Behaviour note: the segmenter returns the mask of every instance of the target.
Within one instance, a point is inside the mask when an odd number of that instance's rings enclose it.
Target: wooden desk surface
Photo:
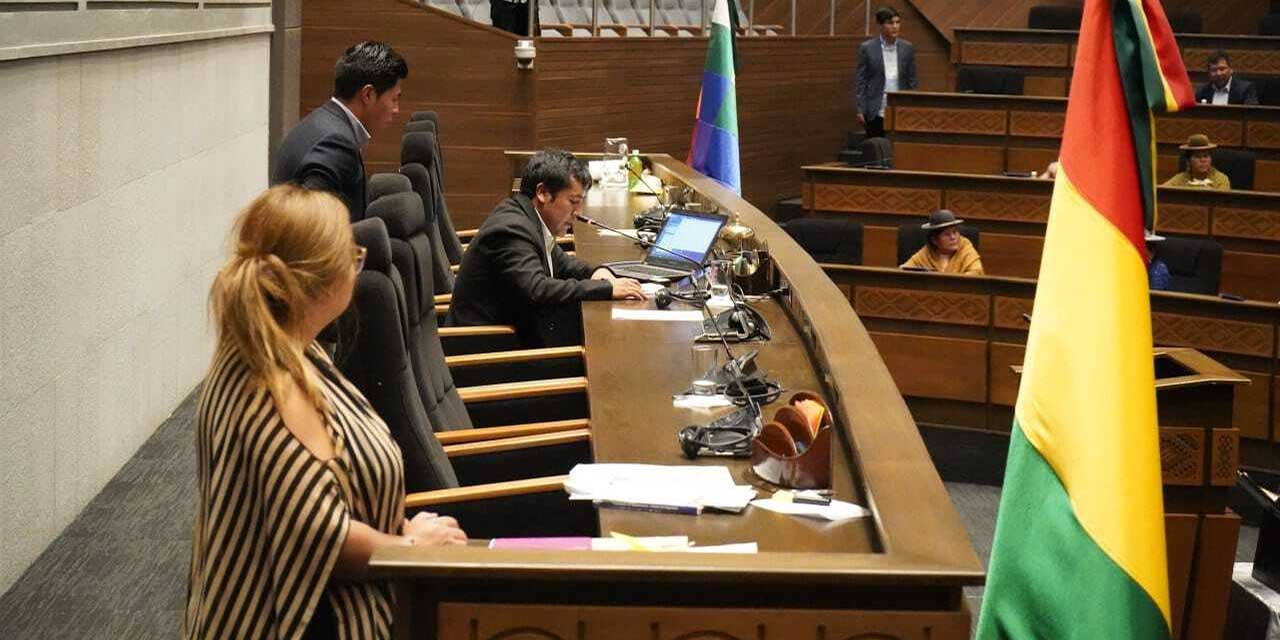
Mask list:
[[[870,587],[931,587],[926,600],[954,611],[961,601],[960,586],[982,584],[985,574],[962,524],[928,456],[911,417],[873,343],[839,289],[784,232],[750,204],[667,155],[648,156],[660,176],[693,186],[702,200],[736,212],[768,242],[779,278],[788,281],[791,293],[784,303],[759,304],[774,329],[775,340],[761,346],[760,364],[790,389],[817,389],[827,399],[839,428],[834,485],[839,494],[861,500],[875,516],[833,526],[750,509],[742,515],[681,516],[601,510],[601,528],[636,535],[688,533],[699,545],[758,540],[762,553],[711,557],[693,554],[497,551],[485,549],[396,548],[379,551],[370,563],[374,574],[391,577],[462,580],[522,579],[737,585],[740,589],[766,582],[803,586],[824,583],[855,590]],[[700,329],[690,324],[610,320],[611,302],[594,302],[583,305],[593,440],[597,462],[632,461],[681,464],[675,434],[680,426],[707,418],[672,408],[670,396],[690,380],[690,337]],[[585,213],[624,227],[631,214],[652,204],[654,198],[596,191],[590,194]],[[604,236],[580,224],[574,229],[577,254],[593,261],[638,255],[639,250],[626,239]],[[904,607],[916,595],[886,600],[884,608]],[[730,463],[740,481],[749,481],[746,464]],[[618,306],[646,306],[632,301]],[[766,406],[766,418],[777,408]]]

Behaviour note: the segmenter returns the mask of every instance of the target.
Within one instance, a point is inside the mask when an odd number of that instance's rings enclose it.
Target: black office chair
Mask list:
[[[897,236],[897,264],[901,265],[909,259],[927,243],[928,237],[928,231],[921,228],[920,223],[899,224]],[[977,228],[969,225],[959,225],[960,234],[972,243],[975,249],[979,249],[980,239],[980,233]]]
[[[1213,162],[1213,166],[1219,171],[1227,175],[1231,182],[1231,189],[1236,190],[1253,190],[1256,162],[1256,154],[1248,150],[1219,147],[1210,151]],[[1185,153],[1179,159],[1179,171],[1186,171],[1187,163],[1187,157]]]
[[[352,301],[362,328],[355,343],[336,362],[386,424],[404,459],[407,512],[423,508],[458,518],[465,530],[474,537],[561,535],[594,535],[599,528],[591,505],[565,500],[562,477],[573,462],[589,461],[589,455],[575,461],[568,460],[551,446],[526,439],[506,438],[491,440],[484,447],[471,444],[444,446],[434,432],[419,399],[404,343],[406,319],[400,276],[391,259],[390,243],[383,220],[374,218],[353,224],[356,242],[368,250],[365,267],[358,277]],[[552,476],[526,472],[550,466]],[[579,441],[589,442],[589,434],[576,434]]]
[[[1273,106],[1280,106],[1280,78],[1260,78],[1254,81],[1257,91],[1260,105]]]
[[[423,208],[429,224],[427,229],[432,245],[433,264],[432,275],[435,294],[449,294],[453,292],[454,275],[443,245],[442,237],[436,218],[439,213],[442,194],[434,172],[428,165],[433,159],[434,137],[424,132],[411,132],[402,136],[400,173],[409,178],[414,190],[422,200]]]
[[[444,159],[439,142],[438,124],[430,120],[419,120],[408,123],[405,128],[405,134],[419,132],[431,135],[433,152],[427,162],[422,163],[433,173],[433,178],[439,192],[435,205],[436,211],[435,217],[442,246],[450,264],[459,266],[464,249],[448,208],[445,194]],[[474,236],[474,229],[467,236]]]
[[[861,223],[845,219],[797,218],[787,222],[783,226],[787,233],[819,263],[858,265],[862,264],[863,227]]]
[[[997,67],[979,67],[965,66],[958,71],[956,81],[956,91],[960,93],[990,94],[1001,95],[1022,95],[1024,87],[1024,75],[1016,70]]]
[[[1218,242],[1207,238],[1189,238],[1167,237],[1163,242],[1157,243],[1154,254],[1168,265],[1171,276],[1170,291],[1208,295],[1218,295],[1222,268],[1223,248]]]
[[[369,177],[366,183],[366,206],[384,195],[412,191],[412,186],[407,177],[397,173],[378,173]]]
[[[407,312],[407,342],[410,359],[428,417],[437,430],[471,429],[476,425],[490,426],[524,421],[529,415],[543,421],[584,420],[587,415],[581,351],[545,350],[522,351],[504,358],[491,353],[489,367],[458,367],[467,387],[498,382],[529,382],[520,394],[491,392],[482,395],[491,399],[467,404],[448,364],[439,334],[430,279],[432,271],[431,243],[427,235],[428,225],[416,194],[406,193],[384,197],[369,206],[369,216],[384,220],[389,233],[393,262],[403,277]],[[474,365],[485,365],[484,358],[464,359]]]
[[[1259,35],[1266,36],[1280,36],[1280,13],[1272,13],[1263,17],[1259,24],[1258,31]]]
[[[1028,29],[1062,30],[1078,31],[1081,25],[1083,9],[1079,6],[1035,6],[1030,9],[1028,16]]]
[[[1178,34],[1199,34],[1203,32],[1203,23],[1201,15],[1193,11],[1168,11],[1166,15],[1173,33]]]

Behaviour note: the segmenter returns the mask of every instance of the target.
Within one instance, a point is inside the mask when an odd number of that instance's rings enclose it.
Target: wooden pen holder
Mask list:
[[[786,406],[779,408],[771,421],[765,424],[752,443],[752,470],[761,478],[778,486],[796,489],[830,489],[831,479],[831,450],[832,422],[829,411],[821,398],[811,392],[801,391],[793,395]],[[808,401],[821,406],[821,413],[815,421],[802,409]],[[813,411],[812,405],[808,405],[808,410]]]

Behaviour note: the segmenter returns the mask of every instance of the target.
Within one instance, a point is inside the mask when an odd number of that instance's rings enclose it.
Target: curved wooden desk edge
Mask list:
[[[895,561],[931,564],[936,571],[953,575],[959,584],[977,584],[985,574],[965,529],[934,466],[905,403],[876,348],[846,297],[812,258],[791,239],[789,235],[763,213],[724,186],[665,154],[648,155],[659,175],[676,177],[725,209],[740,213],[742,222],[754,228],[759,237],[768,241],[771,260],[791,284],[794,306],[804,317],[797,317],[819,369],[825,373],[828,398],[843,427],[868,498],[868,508],[874,511],[885,553],[869,555],[892,557]]]

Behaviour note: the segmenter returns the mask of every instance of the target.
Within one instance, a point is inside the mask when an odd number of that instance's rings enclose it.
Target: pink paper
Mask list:
[[[592,550],[592,539],[588,537],[533,537],[531,538],[497,538],[490,540],[489,549],[533,549],[556,550]]]

